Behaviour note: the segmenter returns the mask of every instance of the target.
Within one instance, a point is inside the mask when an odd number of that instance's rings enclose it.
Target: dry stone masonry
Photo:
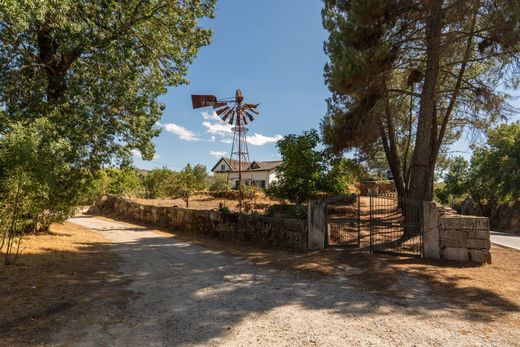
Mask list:
[[[211,210],[196,210],[173,207],[142,205],[127,199],[109,196],[99,200],[95,206],[99,213],[116,216],[141,223],[151,224],[188,232],[227,239],[250,242],[260,246],[280,248],[302,251],[307,250],[307,220],[278,218],[250,215],[229,214]]]
[[[491,262],[490,249],[491,244],[490,241],[489,222],[488,218],[472,216],[447,216],[439,218],[439,229],[440,255],[442,259],[446,259],[460,261],[468,261],[481,264]]]

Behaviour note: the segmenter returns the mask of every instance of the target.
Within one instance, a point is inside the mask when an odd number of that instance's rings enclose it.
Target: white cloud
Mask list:
[[[224,138],[219,141],[226,144],[232,144],[232,142],[233,142],[231,138]]]
[[[163,125],[163,126],[165,130],[178,136],[180,139],[188,141],[198,141],[200,140],[194,132],[188,129],[178,125],[174,123],[167,123]]]
[[[224,157],[227,153],[228,152],[222,151],[216,151],[210,150],[209,154],[217,158],[219,158]]]
[[[205,121],[202,123],[204,127],[206,127],[208,133],[222,135],[220,136],[225,136],[231,134],[232,134],[232,126],[228,124],[223,123],[222,121],[213,123],[209,121]]]
[[[204,120],[210,120],[217,121],[221,121],[221,120],[215,111],[211,112],[213,113],[206,112],[202,112],[201,114]]]
[[[214,135],[218,135],[222,137],[229,137],[232,133],[232,126],[222,121],[218,115],[214,112],[208,113],[210,112],[203,112],[201,113],[203,120],[202,125],[206,128],[206,132]],[[212,135],[212,140],[214,137]]]
[[[143,160],[140,151],[137,149],[132,149],[131,152],[133,157],[139,159]],[[159,159],[159,154],[155,153],[154,154],[153,159]]]
[[[265,136],[261,134],[256,133],[252,136],[248,136],[247,138],[247,142],[253,145],[260,146],[271,143],[274,143],[283,138],[282,137],[281,135],[267,136]]]

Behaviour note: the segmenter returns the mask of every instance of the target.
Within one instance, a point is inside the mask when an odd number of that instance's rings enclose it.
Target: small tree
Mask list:
[[[283,162],[278,168],[279,178],[268,190],[268,194],[283,199],[287,199],[298,204],[314,196],[319,192],[325,169],[323,152],[316,149],[319,142],[319,136],[316,130],[305,131],[302,135],[287,135],[277,143]]]
[[[171,196],[183,199],[188,209],[189,205],[189,199],[195,192],[204,189],[207,185],[207,174],[205,166],[197,165],[194,168],[188,163],[185,168],[174,176],[168,187],[168,191]]]
[[[162,196],[167,195],[167,187],[173,176],[173,172],[165,167],[160,169],[158,168],[154,169],[147,173],[141,175],[141,183],[144,190],[144,194],[145,198],[150,199],[154,199]]]
[[[210,186],[209,189],[211,193],[222,194],[226,193],[230,190],[230,186],[228,178],[226,174],[215,174],[213,178],[213,181]]]

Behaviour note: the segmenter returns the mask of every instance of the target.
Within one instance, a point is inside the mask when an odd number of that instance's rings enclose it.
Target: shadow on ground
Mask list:
[[[177,233],[177,239],[169,236],[139,236],[145,229],[129,225],[124,231],[136,232],[134,241],[106,245],[121,254],[125,260],[122,271],[132,282],[130,288],[140,296],[125,310],[124,325],[140,327],[141,331],[134,330],[133,334],[141,334],[166,344],[201,344],[224,335],[234,326],[251,315],[262,314],[283,306],[295,305],[307,311],[323,310],[347,317],[361,317],[380,313],[382,308],[387,312],[395,312],[417,318],[429,313],[444,315],[449,312],[460,319],[468,321],[493,322],[520,311],[518,303],[483,287],[460,284],[471,278],[460,274],[475,269],[450,263],[434,263],[417,259],[378,255],[335,249],[312,253],[298,254],[281,251],[263,250],[233,243],[197,238],[197,236]],[[206,244],[209,248],[178,240],[180,238]],[[133,335],[121,343],[140,341]],[[113,228],[97,228],[98,232],[111,232]],[[151,337],[157,329],[161,336]],[[123,329],[109,334],[121,334]],[[90,251],[88,244],[84,251]]]

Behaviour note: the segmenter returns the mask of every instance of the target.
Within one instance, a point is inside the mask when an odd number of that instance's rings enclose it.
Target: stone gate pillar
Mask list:
[[[322,201],[310,201],[308,204],[308,250],[317,250],[325,248],[325,240],[327,229],[326,202]]]
[[[424,257],[431,259],[440,259],[440,237],[438,225],[438,214],[437,207],[435,202],[424,201],[422,207],[423,216],[422,221],[423,237]]]

